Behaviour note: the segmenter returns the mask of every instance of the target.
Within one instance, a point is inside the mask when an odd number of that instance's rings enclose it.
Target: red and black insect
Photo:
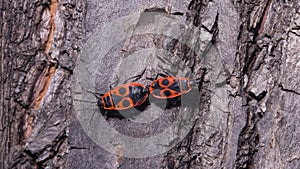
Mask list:
[[[131,83],[127,83],[119,85],[113,88],[111,87],[110,86],[111,90],[103,94],[102,93],[98,93],[87,91],[90,93],[94,94],[97,99],[97,104],[100,110],[100,111],[104,116],[107,119],[111,117],[116,117],[121,119],[125,117],[125,114],[121,114],[119,111],[125,110],[133,108],[137,109],[139,111],[143,111],[149,103],[149,99],[148,98],[149,94],[148,87],[142,84],[143,83],[133,82],[129,82]],[[126,112],[126,116],[129,117],[137,115],[140,112],[133,112],[129,111],[131,112]]]
[[[143,83],[136,82],[142,75],[145,71],[147,69],[144,69],[141,75],[137,75],[126,80],[124,83],[113,88],[110,86],[111,90],[106,93],[102,94],[95,94],[98,99],[98,106],[99,106],[101,110],[123,110],[138,106],[144,103],[148,98],[148,87],[142,84]],[[131,82],[127,83],[127,81],[132,80],[130,79],[135,79]],[[117,79],[117,81],[113,83],[115,84],[119,81]]]
[[[188,93],[196,84],[197,83],[193,80],[190,80],[190,78],[181,77],[177,77],[169,76],[162,74],[158,74],[164,77],[160,78],[157,79],[158,76],[156,77],[148,87],[149,89],[149,93],[151,93],[153,97],[161,99],[165,99],[174,98],[186,93]]]
[[[144,103],[148,98],[148,88],[144,85],[140,83],[136,82],[130,82],[132,83],[123,84],[116,87],[104,94],[97,94],[98,99],[98,106],[103,110],[123,110],[138,106]]]

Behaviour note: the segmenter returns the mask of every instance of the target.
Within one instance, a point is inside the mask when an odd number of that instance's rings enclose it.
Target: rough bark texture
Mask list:
[[[52,1],[12,1],[5,0],[0,2],[1,14],[1,66],[0,147],[0,168],[135,168],[139,169],[166,168],[273,168],[300,168],[300,117],[299,113],[300,83],[299,75],[300,71],[300,2],[271,0],[253,1],[216,1],[194,0],[171,1],[163,0],[113,1],[101,2],[96,0]],[[118,64],[116,51],[124,51],[128,55],[142,48],[153,47],[178,55],[182,54],[183,61],[189,65],[196,77],[201,79],[199,108],[192,128],[186,137],[166,153],[146,158],[133,158],[123,157],[122,152],[116,155],[107,152],[89,138],[79,122],[74,109],[71,87],[78,55],[84,47],[84,42],[93,37],[96,29],[112,21],[135,12],[146,13],[153,10],[172,17],[183,17],[186,21],[186,25],[195,27],[199,33],[186,41],[194,45],[192,50],[197,50],[201,44],[211,44],[213,48],[208,47],[198,49],[206,54],[192,64],[193,55],[184,52],[187,48],[178,41],[159,36],[129,36],[130,41],[116,42],[107,55],[106,66]],[[109,119],[110,123],[117,129],[129,135],[144,136],[163,129],[163,124],[155,129],[146,126],[143,130],[128,131],[133,125],[124,119]],[[107,67],[106,73],[100,75],[99,83],[104,85],[103,89],[109,89],[109,82],[106,78],[115,70]],[[153,39],[163,43],[150,43]],[[141,18],[137,26],[144,24]],[[136,72],[129,67],[128,72]]]
[[[67,128],[71,117],[71,111],[72,101],[70,87],[71,83],[70,78],[75,65],[75,61],[81,45],[80,41],[84,38],[83,27],[85,4],[81,0],[71,3],[68,1],[1,1],[1,85],[1,140],[1,168],[44,168],[47,166],[51,168],[59,167],[62,168],[66,164],[69,148]]]

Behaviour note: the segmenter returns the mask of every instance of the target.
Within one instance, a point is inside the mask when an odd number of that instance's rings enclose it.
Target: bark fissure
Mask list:
[[[294,90],[285,88],[284,87],[282,84],[279,84],[280,89],[286,92],[290,92],[296,94],[296,95],[300,95],[300,93]]]

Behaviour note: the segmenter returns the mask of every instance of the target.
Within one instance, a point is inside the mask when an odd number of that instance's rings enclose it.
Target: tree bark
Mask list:
[[[1,72],[1,111],[0,115],[1,121],[1,168],[46,168],[47,166],[53,168],[61,168],[66,165],[67,153],[69,150],[67,130],[70,120],[72,103],[70,87],[71,83],[70,78],[75,65],[76,55],[78,55],[81,41],[84,37],[83,24],[85,5],[82,0],[72,2],[52,0],[53,1],[1,1],[1,63],[2,67]]]
[[[105,2],[76,0],[72,1],[9,1],[5,0],[0,2],[1,12],[1,80],[0,143],[1,147],[0,158],[1,168],[147,168],[276,168],[300,168],[299,96],[300,30],[300,2],[263,0],[264,1],[210,1],[198,0],[168,1],[162,0],[140,1],[109,1]],[[148,123],[131,123],[135,120],[112,118],[107,120],[110,126],[119,132],[130,137],[148,139],[163,132],[179,116],[183,116],[180,126],[173,134],[175,138],[169,142],[170,149],[154,155],[144,156],[144,151],[136,152],[135,158],[126,154],[128,150],[121,144],[115,144],[116,152],[110,152],[96,140],[105,139],[101,132],[96,136],[90,133],[101,131],[100,113],[94,97],[88,95],[90,91],[96,89],[105,94],[118,75],[126,72],[125,76],[118,77],[121,83],[125,78],[136,75],[146,67],[146,73],[139,82],[146,82],[145,77],[152,76],[162,68],[146,54],[152,53],[160,62],[172,68],[176,64],[183,64],[197,80],[199,88],[193,101],[197,104],[197,111],[193,116],[189,116],[189,107],[183,110],[175,106],[165,110],[159,118]],[[177,31],[177,25],[186,32],[174,38],[172,33]],[[181,135],[187,125],[191,127],[185,135]],[[122,34],[126,35],[124,39],[115,39]],[[141,145],[132,145],[132,151]],[[185,107],[183,94],[181,107]],[[86,118],[91,124],[82,123]],[[167,61],[168,55],[174,56]],[[97,107],[90,111],[88,107]]]

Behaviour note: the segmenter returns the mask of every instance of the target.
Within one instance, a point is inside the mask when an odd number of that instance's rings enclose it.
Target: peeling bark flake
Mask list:
[[[50,66],[49,69],[44,72],[40,78],[37,83],[38,86],[37,87],[36,93],[34,95],[34,100],[32,104],[34,106],[32,106],[34,110],[37,110],[39,107],[48,90],[50,83],[55,73],[56,69],[55,64],[54,66]]]

